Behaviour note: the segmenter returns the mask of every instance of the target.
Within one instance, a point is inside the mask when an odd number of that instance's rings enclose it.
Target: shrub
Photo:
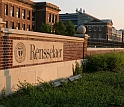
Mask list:
[[[122,68],[123,64],[124,64],[123,60],[124,54],[122,53],[113,53],[109,54],[111,53],[105,53],[107,54],[102,54],[92,55],[88,57],[88,62],[86,66],[86,70],[89,72],[102,71],[117,71]]]
[[[23,82],[25,83],[23,83],[19,81],[19,84],[17,84],[18,88],[18,91],[15,93],[20,94],[28,94],[30,97],[30,95],[34,95],[36,92],[36,90],[35,85],[32,84],[25,81]]]
[[[75,69],[73,66],[73,75],[83,74],[82,73],[82,65],[80,65],[76,60],[75,65]]]
[[[119,71],[121,72],[110,73],[112,72],[104,72],[86,73],[82,73],[82,78],[77,81],[69,82],[68,82],[60,87],[53,88],[49,83],[44,83],[40,84],[40,87],[38,84],[38,87],[33,87],[32,84],[26,83],[28,82],[20,83],[19,84],[20,88],[19,86],[20,92],[22,89],[23,94],[21,93],[17,93],[8,97],[4,98],[0,100],[0,105],[5,105],[5,107],[124,107],[124,91],[123,93],[124,87],[124,68]]]
[[[0,95],[0,100],[6,96],[6,92],[5,89],[6,91],[5,87],[4,87],[1,92]]]

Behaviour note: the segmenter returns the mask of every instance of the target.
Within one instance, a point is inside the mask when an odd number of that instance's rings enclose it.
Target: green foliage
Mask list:
[[[88,63],[93,65],[88,65],[91,67],[97,65],[100,67],[94,67],[92,71],[98,70],[97,71],[99,72],[90,73],[82,73],[82,70],[82,68],[77,61],[76,64],[74,68],[75,73],[74,75],[80,74],[81,72],[82,74],[82,78],[77,81],[69,82],[64,83],[61,87],[57,87],[55,88],[49,83],[42,83],[39,79],[39,84],[38,86],[34,86],[33,84],[28,83],[25,81],[24,83],[20,82],[18,83],[19,90],[13,94],[6,97],[0,97],[0,105],[4,105],[6,107],[124,107],[124,66],[123,68],[124,61],[123,57],[124,59],[123,53],[110,53],[112,54],[108,54],[94,55],[89,57],[88,59],[90,59]],[[116,71],[114,70],[118,70],[118,72],[109,72],[112,71]]]
[[[63,35],[70,36],[74,36],[75,30],[73,23],[70,21],[60,21],[54,24],[55,34]]]
[[[82,65],[80,65],[76,60],[75,65],[75,67],[73,67],[73,75],[83,74],[82,73]]]
[[[29,83],[25,81],[23,82],[25,83],[23,83],[19,81],[19,84],[17,84],[18,88],[18,91],[15,93],[23,95],[21,94],[28,94],[30,96],[35,94],[36,92],[36,90],[35,85]]]
[[[60,22],[55,23],[53,27],[54,27],[55,30],[55,34],[64,35],[66,34],[65,29],[66,31],[66,28],[63,22],[62,21],[58,21]]]
[[[124,107],[124,91],[123,93],[124,87],[124,68],[119,71],[121,72],[102,72],[88,73],[84,73],[82,74],[82,78],[77,81],[69,82],[68,82],[61,87],[58,87],[54,88],[48,83],[44,83],[40,84],[36,87],[33,86],[33,85],[26,82],[22,83],[19,84],[20,91],[17,93],[1,100],[0,101],[0,105],[5,105],[5,107]]]
[[[3,88],[0,93],[0,100],[4,98],[6,95],[6,91],[5,90],[7,89]]]
[[[71,22],[73,21],[67,20],[69,21],[64,21],[64,25],[66,26],[66,31],[65,31],[67,36],[74,36],[75,32],[75,28],[73,23]]]
[[[47,24],[42,23],[41,28],[41,32],[44,33],[51,33],[51,27]]]
[[[104,54],[98,54],[92,55],[88,57],[88,62],[86,66],[86,71],[88,72],[103,71],[117,71],[123,67],[124,63],[123,58],[124,58],[124,54],[122,53],[108,53]]]

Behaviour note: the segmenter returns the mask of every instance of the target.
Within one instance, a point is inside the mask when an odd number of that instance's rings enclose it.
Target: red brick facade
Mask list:
[[[16,29],[20,30],[35,31],[40,31],[40,30],[42,23],[48,24],[52,27],[54,24],[55,23],[59,21],[59,11],[60,11],[59,7],[53,4],[46,2],[35,2],[37,3],[30,1],[32,0],[4,0],[6,1],[0,0],[0,16],[6,24],[6,28]],[[54,31],[51,30],[52,34]]]
[[[88,39],[94,40],[92,39],[97,40],[104,40],[109,41],[112,37],[112,26],[113,24],[111,20],[104,20],[106,21],[102,20],[97,20],[99,19],[95,20],[97,19],[93,20],[84,24],[84,25],[86,28],[87,29],[86,34],[87,34],[91,37]]]
[[[1,53],[0,58],[0,70],[4,69],[8,69],[21,67],[25,67],[35,65],[50,63],[54,63],[52,62],[38,63],[34,64],[30,64],[17,66],[13,66],[13,40],[27,40],[40,41],[55,42],[59,42],[63,43],[63,61],[61,62],[65,61],[78,60],[83,58],[83,42],[77,42],[69,41],[53,40],[44,39],[40,38],[42,39],[30,38],[16,37],[12,37],[2,36],[0,38],[0,55]],[[85,51],[86,49],[86,44],[85,46]],[[85,54],[86,56],[86,53]]]
[[[32,8],[33,2],[29,0],[22,1],[18,0],[7,0],[3,1],[4,0],[0,1],[0,17],[4,20],[2,21],[6,22],[6,28],[9,28],[23,30],[27,30],[31,31],[32,29],[32,10],[33,10]]]

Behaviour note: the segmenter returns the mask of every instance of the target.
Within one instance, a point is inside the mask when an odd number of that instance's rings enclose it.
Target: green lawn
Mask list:
[[[124,107],[124,69],[123,69],[118,72],[105,72],[85,73],[82,74],[82,78],[78,80],[76,80],[72,82],[68,82],[64,84],[60,87],[55,87],[57,88],[52,87],[51,85],[46,83],[41,86],[37,87],[34,87],[28,84],[25,84],[26,86],[21,87],[21,91],[6,98],[1,98],[0,103],[0,105],[5,105],[5,107]]]

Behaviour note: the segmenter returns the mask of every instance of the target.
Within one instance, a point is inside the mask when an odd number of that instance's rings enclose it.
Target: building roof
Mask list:
[[[110,24],[113,25],[113,23],[111,19],[99,19],[97,17],[95,17],[89,14],[85,13],[85,11],[82,12],[81,11],[76,11],[76,13],[66,13],[66,14],[60,14],[60,18],[61,20],[68,20],[70,18],[70,20],[73,18],[74,21],[74,15],[80,17],[78,19],[75,18],[75,20],[79,20],[80,19],[84,24],[95,23],[97,22],[98,23]],[[83,20],[85,20],[86,19],[86,21],[83,22]],[[81,18],[81,17],[84,17],[84,18]],[[87,17],[87,19],[85,17]],[[64,18],[64,17],[66,17]],[[82,16],[83,15],[83,16]],[[68,16],[68,17],[67,16]],[[72,17],[73,16],[73,17]],[[79,22],[79,21],[78,21]],[[87,22],[86,22],[87,21]]]
[[[102,22],[102,23],[112,23],[113,24],[112,20],[111,19],[102,19],[101,21],[100,19],[94,19],[88,22],[87,23],[94,23],[94,22],[101,23]],[[85,23],[86,24],[86,23]]]
[[[99,19],[95,17],[84,12],[85,13],[81,13],[83,14],[90,17],[94,19]]]
[[[109,23],[113,21],[110,19],[103,19],[100,21],[107,23]]]
[[[60,16],[63,15],[75,15],[82,14],[86,16],[94,19],[99,19],[95,17],[84,12],[83,13],[79,12],[77,13],[64,13],[60,14]]]

